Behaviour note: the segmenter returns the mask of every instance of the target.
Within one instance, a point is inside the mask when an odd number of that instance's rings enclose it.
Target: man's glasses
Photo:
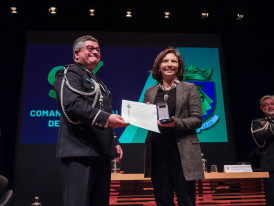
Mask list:
[[[95,49],[99,54],[101,51],[99,47],[94,48],[96,47],[90,46],[86,46],[86,48],[89,52],[93,52]]]

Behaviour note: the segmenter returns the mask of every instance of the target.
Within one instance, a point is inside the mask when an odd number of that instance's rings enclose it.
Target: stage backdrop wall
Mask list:
[[[234,148],[233,130],[230,123],[229,108],[227,93],[222,47],[220,36],[216,35],[199,34],[131,33],[105,32],[32,32],[27,33],[25,57],[25,69],[22,90],[21,108],[17,140],[17,148],[15,190],[16,194],[15,205],[30,205],[35,196],[39,196],[42,202],[47,205],[61,205],[60,190],[59,163],[55,156],[55,147],[58,131],[60,114],[57,108],[56,95],[53,89],[54,75],[65,65],[73,63],[72,59],[73,55],[72,48],[73,40],[82,35],[91,35],[98,38],[102,53],[102,58],[96,70],[98,75],[108,87],[112,93],[113,99],[113,113],[121,114],[121,99],[142,102],[145,90],[156,83],[149,72],[158,53],[170,46],[177,48],[185,61],[186,72],[184,81],[194,82],[200,94],[204,120],[201,128],[197,129],[198,136],[201,143],[203,153],[208,160],[208,164],[217,164],[220,168],[224,164],[233,164],[237,160]],[[124,149],[124,156],[121,168],[125,173],[143,173],[143,163],[144,141],[148,131],[131,125],[124,129],[114,129]]]

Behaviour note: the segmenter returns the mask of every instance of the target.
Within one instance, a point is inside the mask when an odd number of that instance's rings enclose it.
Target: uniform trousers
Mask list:
[[[264,179],[264,183],[266,194],[266,200],[267,206],[274,206],[274,172],[272,171],[270,171],[269,174],[269,178]]]
[[[97,157],[72,157],[68,158],[61,158],[61,176],[62,186],[63,206],[108,206],[109,204],[110,187],[111,175],[111,164],[109,158]]]

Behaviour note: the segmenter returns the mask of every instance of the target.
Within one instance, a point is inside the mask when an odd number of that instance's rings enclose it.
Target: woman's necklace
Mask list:
[[[164,101],[166,102],[168,100],[169,96],[169,94],[168,94],[170,90],[166,90],[163,84],[164,91],[166,92],[164,95]]]

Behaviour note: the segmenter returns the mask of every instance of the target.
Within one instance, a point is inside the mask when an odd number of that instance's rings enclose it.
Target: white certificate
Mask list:
[[[124,120],[135,126],[149,130],[159,133],[160,133],[159,129],[158,129],[156,105],[137,102],[125,100],[122,100],[122,116]]]

